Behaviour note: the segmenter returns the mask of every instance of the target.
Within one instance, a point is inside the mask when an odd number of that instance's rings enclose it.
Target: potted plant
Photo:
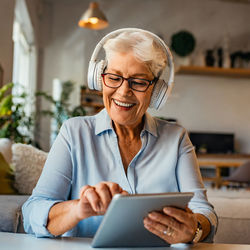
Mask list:
[[[24,92],[19,95],[13,95],[10,91],[14,85],[13,83],[9,83],[0,88],[0,138],[8,138],[17,143],[33,143],[33,132],[32,134],[34,123],[34,118],[33,114],[29,115],[27,113],[25,110],[25,104],[27,103],[28,95]],[[18,98],[18,102],[13,101],[16,98]]]
[[[62,82],[62,91],[59,100],[55,100],[52,95],[49,94],[45,92],[37,92],[36,95],[37,96],[43,97],[44,99],[52,104],[52,109],[46,110],[42,110],[41,113],[42,115],[49,116],[53,119],[53,121],[52,141],[54,140],[56,136],[59,132],[61,126],[64,121],[71,117],[81,116],[85,116],[86,112],[83,106],[79,105],[80,106],[70,107],[69,99],[72,92],[74,88],[74,82],[70,81],[64,81],[66,82]]]
[[[195,47],[195,43],[196,44],[194,36],[190,32],[186,31],[182,30],[184,31],[180,31],[172,35],[171,40],[171,49],[175,52],[176,56],[177,57],[175,57],[177,64],[186,66],[190,64],[190,60],[189,56],[193,51]]]

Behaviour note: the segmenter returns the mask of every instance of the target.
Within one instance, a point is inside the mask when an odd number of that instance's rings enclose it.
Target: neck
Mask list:
[[[139,123],[134,125],[128,126],[121,125],[114,122],[113,121],[114,127],[114,128],[119,139],[127,140],[131,141],[136,139],[140,139],[140,134],[143,128],[144,123],[144,119],[142,117],[142,119]]]

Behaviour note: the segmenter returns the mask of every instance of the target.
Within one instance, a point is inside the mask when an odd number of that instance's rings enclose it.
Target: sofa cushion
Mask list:
[[[31,194],[33,189],[35,186],[40,176],[45,162],[47,158],[47,153],[40,150],[30,145],[20,144],[22,143],[12,144],[12,154],[13,156],[12,161],[15,171],[15,186],[20,194]]]
[[[19,231],[21,232],[23,231],[19,229],[22,228],[21,209],[22,205],[28,198],[28,196],[18,195],[0,195],[0,231],[3,232],[11,232],[15,233]]]
[[[240,198],[232,197],[228,198],[220,197],[209,197],[209,201],[213,204],[219,220],[217,232],[215,236],[214,241],[216,243],[241,244],[250,244],[250,215],[249,211],[250,203],[250,193],[249,191],[248,198]]]
[[[14,187],[14,175],[12,170],[8,163],[6,161],[2,154],[0,152],[0,194],[13,194],[17,193],[17,192]]]
[[[12,156],[12,152],[11,148],[12,144],[11,140],[7,138],[0,138],[0,151],[4,157],[6,161],[10,164],[11,162]]]

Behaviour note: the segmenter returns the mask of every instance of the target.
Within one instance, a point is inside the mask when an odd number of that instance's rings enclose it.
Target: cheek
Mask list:
[[[104,105],[107,105],[110,101],[111,103],[111,97],[114,91],[112,90],[114,89],[108,88],[105,86],[103,86],[103,97]]]
[[[149,106],[151,101],[152,89],[149,89],[148,92],[146,92],[145,96],[141,98],[141,102],[143,107],[146,107],[146,110]]]

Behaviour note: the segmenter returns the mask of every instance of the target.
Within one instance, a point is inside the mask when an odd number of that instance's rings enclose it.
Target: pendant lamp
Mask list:
[[[97,30],[106,28],[108,25],[108,20],[100,9],[98,3],[96,2],[91,2],[88,9],[84,12],[78,23],[79,26],[83,28],[93,29]]]

